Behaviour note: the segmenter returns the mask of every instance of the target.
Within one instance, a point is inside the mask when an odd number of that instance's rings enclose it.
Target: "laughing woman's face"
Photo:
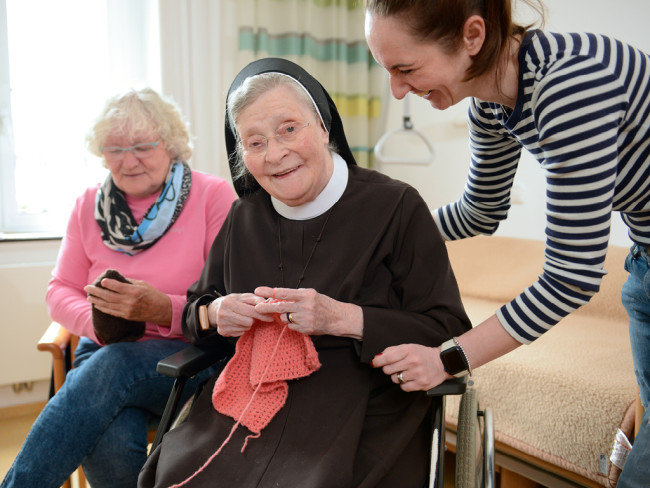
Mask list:
[[[463,80],[472,62],[471,56],[474,51],[468,51],[463,44],[454,52],[448,52],[435,42],[415,39],[408,31],[406,24],[400,18],[392,16],[384,17],[366,13],[365,32],[367,43],[376,61],[389,73],[391,90],[394,97],[400,100],[410,92],[427,99],[434,108],[444,110],[460,101],[471,94],[471,85]]]

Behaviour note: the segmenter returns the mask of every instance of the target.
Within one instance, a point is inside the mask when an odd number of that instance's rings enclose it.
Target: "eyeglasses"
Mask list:
[[[299,134],[302,130],[310,125],[311,121],[301,125],[296,122],[287,122],[280,125],[276,131],[275,135],[268,137],[260,134],[251,136],[241,141],[241,146],[243,150],[244,154],[259,155],[263,154],[266,152],[268,145],[268,141],[270,138],[274,138],[279,142],[285,145],[291,144],[296,141]]]
[[[136,158],[141,159],[151,156],[153,152],[161,141],[159,140],[151,143],[142,143],[126,148],[116,146],[100,147],[100,149],[107,161],[115,162],[119,162],[123,160],[127,151],[131,152]]]

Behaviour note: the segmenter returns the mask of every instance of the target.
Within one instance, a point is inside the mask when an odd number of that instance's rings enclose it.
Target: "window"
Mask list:
[[[0,192],[0,233],[42,232],[62,234],[75,200],[87,187],[104,180],[107,173],[99,159],[89,153],[85,144],[85,137],[107,98],[121,91],[146,85],[160,91],[160,48],[157,0],[0,0]]]

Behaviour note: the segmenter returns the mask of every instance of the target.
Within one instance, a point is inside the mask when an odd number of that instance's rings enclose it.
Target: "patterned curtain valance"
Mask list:
[[[369,167],[373,165],[372,151],[380,132],[381,95],[383,88],[383,73],[372,57],[364,38],[364,12],[362,3],[355,0],[242,0],[237,2],[238,50],[237,62],[240,69],[253,60],[269,56],[286,58],[301,65],[315,77],[327,89],[337,106],[343,121],[350,146],[359,165]]]

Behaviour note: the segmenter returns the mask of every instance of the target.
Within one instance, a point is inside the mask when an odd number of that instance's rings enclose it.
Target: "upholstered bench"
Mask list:
[[[623,263],[628,250],[621,247],[610,247],[605,267],[608,272],[597,295],[588,304],[564,319],[540,339],[476,370],[472,378],[477,389],[480,406],[492,408],[494,418],[496,461],[502,486],[562,486],[608,486],[619,474],[608,462],[617,431],[621,429],[629,438],[633,437],[635,406],[638,393],[633,371],[627,324],[627,315],[620,301],[620,289],[626,278]],[[544,248],[543,242],[511,238],[482,236],[446,243],[465,306],[474,326],[488,317],[532,283],[542,271]],[[449,396],[447,410],[448,438],[453,439],[457,421],[458,398]]]

